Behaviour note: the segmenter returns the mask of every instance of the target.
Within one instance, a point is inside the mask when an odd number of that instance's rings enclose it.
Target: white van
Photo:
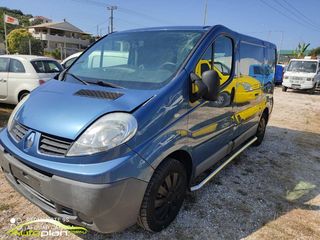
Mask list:
[[[23,98],[27,95],[35,88],[57,75],[62,70],[62,66],[55,60],[51,58],[38,56],[26,55],[0,55],[0,103],[16,104]]]
[[[317,80],[320,76],[320,59],[291,59],[284,75],[282,86],[282,91],[287,91],[288,88],[292,89],[307,90],[311,93],[315,93],[314,92],[317,86]]]

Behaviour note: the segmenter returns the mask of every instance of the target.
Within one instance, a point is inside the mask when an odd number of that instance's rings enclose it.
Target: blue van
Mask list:
[[[102,38],[85,51],[73,64],[54,79],[39,87],[17,105],[10,118],[7,127],[0,132],[0,164],[8,182],[21,194],[48,214],[103,233],[120,231],[136,223],[147,230],[155,232],[167,227],[176,217],[183,203],[186,192],[200,189],[222,169],[247,147],[261,144],[273,106],[273,79],[266,75],[250,76],[250,66],[267,65],[273,77],[276,63],[276,48],[274,44],[237,33],[221,25],[210,27],[171,27],[139,29],[112,33]]]

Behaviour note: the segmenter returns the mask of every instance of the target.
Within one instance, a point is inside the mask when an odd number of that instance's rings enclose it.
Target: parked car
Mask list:
[[[51,79],[61,71],[62,71],[61,65],[55,60],[50,58],[38,56],[24,55],[0,55],[0,103],[16,104],[20,101],[34,89],[48,80]]]
[[[274,44],[235,32],[221,25],[210,27],[179,27],[151,28],[111,33],[97,41],[66,70],[57,77],[38,88],[20,102],[11,115],[7,127],[0,132],[0,164],[8,181],[23,195],[50,215],[65,218],[71,223],[105,233],[120,231],[138,222],[144,229],[156,232],[168,226],[176,217],[183,203],[187,190],[196,191],[202,187],[247,147],[261,144],[273,106],[273,82],[276,58],[276,48]],[[250,76],[250,65],[268,65],[268,75]],[[229,95],[221,100],[220,95]]]
[[[306,90],[310,92],[310,93],[314,93],[317,87],[317,79],[319,78],[320,70],[320,59],[292,59],[290,61],[285,73],[284,72],[284,77],[282,85],[282,91],[287,91],[287,89],[291,89]]]
[[[68,68],[81,54],[83,52],[78,52],[76,53],[71,55],[62,61],[61,64],[62,65],[64,69]]]
[[[275,81],[274,81],[276,85],[281,85],[283,81],[283,77],[285,69],[284,65],[278,64],[276,66],[276,70]]]

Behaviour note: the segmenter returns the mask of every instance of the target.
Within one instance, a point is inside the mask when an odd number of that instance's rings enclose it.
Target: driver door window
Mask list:
[[[197,75],[201,78],[202,74],[206,71],[214,69],[218,74],[220,78],[220,85],[224,84],[229,80],[231,73],[232,69],[233,55],[233,43],[230,37],[222,36],[218,36],[214,42],[206,51],[201,58],[196,66],[195,71],[196,75]],[[232,81],[226,86],[224,88],[220,94],[220,100],[225,103],[220,102],[222,106],[226,106],[230,104],[232,100],[232,92],[234,88]],[[193,86],[192,92],[195,93],[197,92],[197,89]]]

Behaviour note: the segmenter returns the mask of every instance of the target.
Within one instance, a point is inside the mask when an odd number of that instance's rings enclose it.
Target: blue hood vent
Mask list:
[[[17,119],[20,124],[26,127],[37,131],[49,136],[54,136],[66,139],[74,140],[90,125],[100,117],[111,112],[132,112],[157,93],[155,91],[149,90],[121,89],[121,90],[93,85],[85,85],[52,80],[34,90],[17,115]]]
[[[75,93],[74,95],[78,96],[87,97],[102,99],[113,100],[115,100],[124,95],[122,93],[114,92],[110,92],[94,90],[90,90],[82,89]]]

